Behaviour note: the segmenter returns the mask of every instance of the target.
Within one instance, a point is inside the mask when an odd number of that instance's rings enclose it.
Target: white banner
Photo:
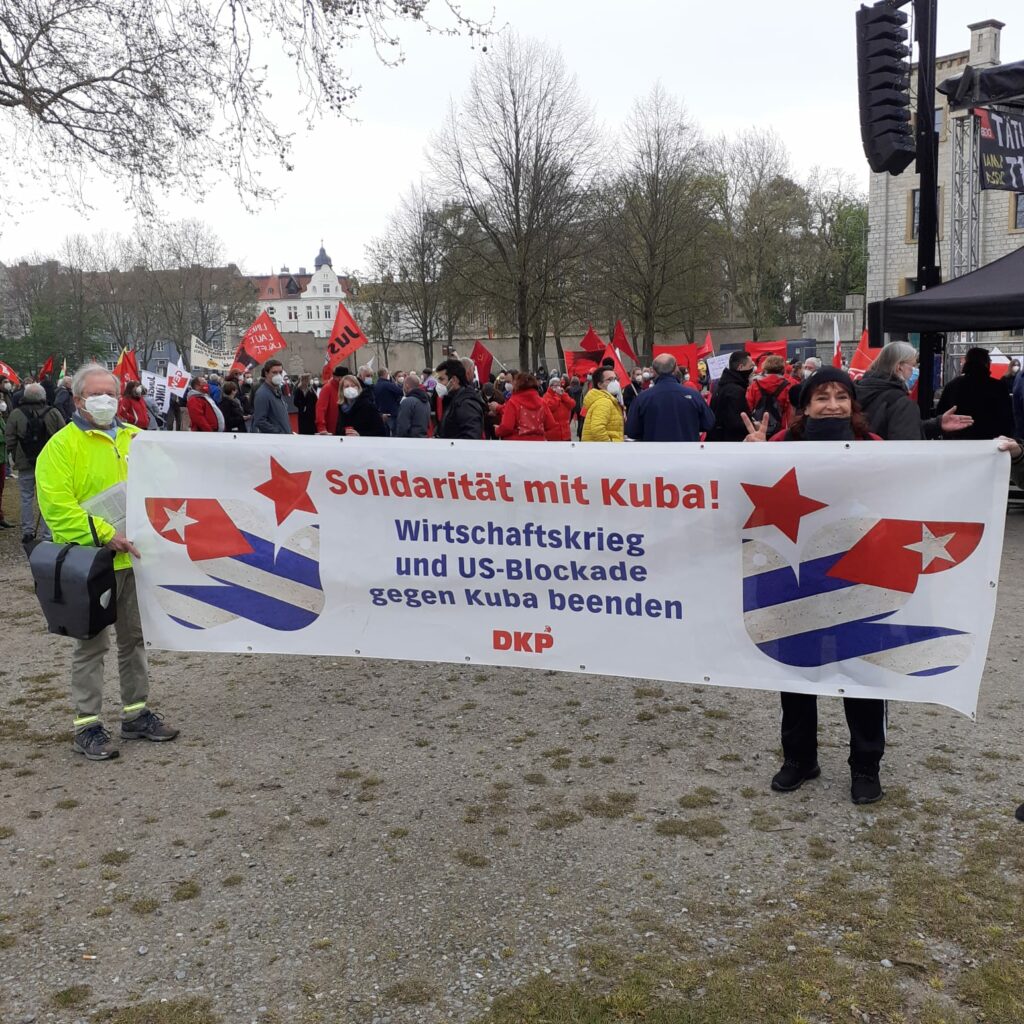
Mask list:
[[[180,355],[176,364],[168,364],[168,387],[171,393],[178,396],[180,398],[184,396],[191,382],[191,377],[185,369]]]
[[[168,378],[149,371],[140,371],[142,385],[153,398],[158,408],[162,414],[167,412],[169,408],[170,394],[168,387]]]
[[[197,374],[205,370],[227,372],[230,368],[234,361],[234,353],[216,349],[212,346],[193,335],[191,341],[190,363],[193,374]]]
[[[729,353],[722,355],[715,355],[707,358],[706,362],[708,369],[708,375],[710,380],[716,380],[720,379],[722,373],[728,366],[730,355]]]
[[[973,716],[994,614],[1008,482],[1008,458],[990,442],[841,442],[754,444],[568,444],[150,433],[133,440],[127,531],[142,553],[136,569],[147,646],[177,650],[321,654],[502,665],[703,684],[939,703]]]

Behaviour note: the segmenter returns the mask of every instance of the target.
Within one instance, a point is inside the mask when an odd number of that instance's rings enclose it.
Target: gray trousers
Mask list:
[[[40,515],[38,532],[36,528],[35,480],[35,467],[18,470],[18,482],[20,497],[22,536],[35,533],[40,540],[48,540],[52,536],[45,522]]]
[[[148,667],[133,571],[129,569],[116,570],[117,621],[114,626],[117,636],[117,652],[123,720],[132,720],[145,710],[149,687]],[[109,647],[109,626],[91,639],[76,641],[71,668],[71,693],[76,715],[74,724],[76,732],[97,723],[101,711],[104,682],[104,660]]]

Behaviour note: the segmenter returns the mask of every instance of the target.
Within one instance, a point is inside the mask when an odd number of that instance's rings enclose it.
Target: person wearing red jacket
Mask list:
[[[142,395],[142,388],[140,383],[135,381],[128,381],[118,406],[117,416],[121,421],[137,427],[141,430],[148,430],[150,416]]]
[[[188,395],[186,406],[190,422],[190,430],[198,432],[219,432],[224,430],[223,416],[209,396],[209,385],[205,378],[199,377],[193,381],[191,389]]]
[[[556,429],[548,433],[546,439],[550,441],[567,441],[571,440],[570,431],[570,423],[575,411],[575,400],[567,394],[562,378],[552,378],[548,388],[544,395],[542,400],[551,413],[556,425]]]
[[[317,397],[315,414],[317,434],[334,434],[337,423],[339,406],[340,386],[341,379],[350,373],[346,366],[339,366],[334,367],[331,378],[324,383]]]
[[[525,441],[546,441],[549,435],[557,430],[555,419],[541,398],[538,378],[533,373],[519,373],[515,378],[513,392],[502,408],[502,418],[495,428],[495,436],[501,439]]]
[[[772,402],[779,412],[777,427],[781,429],[789,426],[793,415],[789,392],[794,382],[785,375],[785,362],[781,356],[769,355],[763,362],[761,375],[750,384],[747,391],[747,403],[752,419],[760,419],[756,412],[760,404],[768,412]]]

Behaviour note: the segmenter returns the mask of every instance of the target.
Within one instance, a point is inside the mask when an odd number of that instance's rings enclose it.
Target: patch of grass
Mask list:
[[[829,859],[834,855],[834,851],[828,843],[819,836],[809,836],[807,842],[808,854],[812,859],[819,860],[825,860]]]
[[[404,1005],[425,1005],[433,1001],[437,996],[437,991],[429,981],[421,977],[410,977],[394,983],[384,989],[382,994],[385,1000]]]
[[[315,951],[322,951],[330,948],[334,944],[330,938],[321,938],[311,943],[311,949]]]
[[[780,826],[781,822],[779,818],[764,809],[755,809],[751,815],[750,821],[751,827],[758,831],[767,832]]]
[[[79,804],[78,800],[71,798],[66,798],[57,802],[55,805],[56,809],[67,810],[76,808]]]
[[[716,790],[706,786],[700,786],[692,792],[679,797],[678,802],[679,806],[688,809],[694,809],[710,807],[717,803],[719,795]]]
[[[732,716],[729,711],[722,709],[703,709],[703,716],[706,718],[716,720],[729,720]]]
[[[160,901],[152,897],[143,897],[129,904],[129,909],[134,913],[141,915],[147,915],[156,911],[160,905]]]
[[[307,826],[314,828],[319,828],[326,827],[329,823],[329,819],[322,816],[318,816],[312,818],[307,821]]]
[[[60,1008],[71,1008],[80,1007],[86,1003],[92,994],[91,985],[79,984],[63,989],[52,994],[49,1001],[52,1006]]]
[[[569,809],[559,808],[547,812],[535,822],[535,828],[542,830],[560,830],[583,821],[583,816]]]
[[[363,772],[356,768],[349,768],[347,769],[339,770],[336,774],[337,778],[352,780],[360,778]]]
[[[229,812],[226,808],[220,807],[222,808],[216,808],[210,811],[207,816],[210,819],[219,819],[227,816]]]
[[[564,746],[557,746],[559,747],[550,748],[541,752],[542,756],[548,758],[555,758],[562,757],[566,755],[572,754],[572,749]]]
[[[601,755],[598,759],[601,764],[606,765],[616,764],[616,758],[611,755]]]
[[[221,1024],[221,1018],[214,1014],[210,1000],[205,998],[192,998],[193,999],[144,1002],[122,1008],[104,1011],[102,1018],[103,1024]]]
[[[222,879],[222,886],[227,887],[236,887],[242,884],[244,880],[244,876],[237,874],[232,874]]]
[[[633,809],[638,798],[635,793],[620,791],[612,791],[603,796],[595,795],[588,795],[583,799],[582,804],[584,811],[593,816],[614,819],[621,818]]]
[[[716,838],[726,834],[727,830],[718,818],[710,817],[699,817],[691,819],[666,819],[658,822],[655,827],[655,832],[660,835],[671,836],[684,836],[691,839]]]
[[[0,840],[10,838],[15,835],[15,828],[8,826],[0,826]]]
[[[89,917],[100,919],[111,916],[113,912],[113,908],[107,905],[103,905],[94,909],[91,913]]]
[[[1024,967],[1019,960],[1001,958],[978,966],[962,975],[957,988],[958,994],[969,1003],[983,1009],[985,1021],[989,1024],[1020,1024],[1024,1019]]]
[[[646,722],[654,720],[657,716],[655,712],[644,710],[639,712],[636,717],[636,722]]]
[[[394,827],[389,832],[389,837],[395,839],[403,838],[409,835],[409,829],[404,827]]]
[[[110,866],[119,866],[125,864],[129,860],[131,855],[128,851],[121,849],[108,851],[103,854],[100,859],[100,863]]]
[[[938,771],[951,772],[954,766],[950,758],[937,754],[931,754],[922,761],[922,765],[931,771]]]
[[[419,748],[424,748],[430,746],[430,741],[423,737],[419,737],[414,741],[414,745]]]
[[[665,696],[665,692],[663,688],[659,687],[643,687],[639,686],[634,688],[634,697],[638,699],[653,698],[661,698]]]
[[[543,773],[537,772],[530,772],[523,776],[524,779],[528,784],[538,786],[544,786],[548,784],[548,779]]]
[[[187,901],[195,898],[199,895],[201,888],[198,882],[192,879],[181,882],[174,890],[172,894],[172,899],[177,902]]]
[[[473,868],[483,868],[489,866],[490,860],[485,856],[477,852],[465,849],[456,850],[455,857],[457,861],[465,866]]]

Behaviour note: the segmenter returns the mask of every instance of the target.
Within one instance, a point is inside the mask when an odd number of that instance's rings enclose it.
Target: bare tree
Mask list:
[[[359,289],[359,298],[368,328],[368,337],[378,349],[384,366],[388,366],[391,345],[398,340],[397,334],[403,306],[394,282],[391,254],[386,246],[374,244],[370,248],[369,281]]]
[[[124,185],[133,201],[145,210],[152,206],[155,191],[186,185],[193,196],[214,178],[229,176],[242,196],[258,201],[268,194],[255,175],[260,157],[271,154],[288,167],[289,137],[268,111],[267,69],[253,60],[255,43],[268,38],[293,61],[300,89],[311,113],[324,108],[343,112],[359,90],[347,68],[350,43],[366,36],[386,64],[401,61],[398,34],[403,24],[413,22],[447,34],[481,35],[488,27],[464,16],[455,0],[445,0],[439,21],[427,19],[431,0],[4,0],[0,6],[0,125],[5,141],[0,158],[14,155],[65,173],[68,190],[79,197],[82,173],[94,166]]]
[[[519,361],[522,368],[530,365],[530,335],[546,300],[544,280],[556,271],[549,246],[569,233],[579,216],[594,169],[597,136],[591,111],[558,53],[537,42],[504,36],[498,50],[475,68],[467,96],[459,107],[453,106],[433,148],[432,162],[444,191],[471,215],[479,227],[473,253],[485,268],[481,283],[497,309],[510,303],[519,337]]]

